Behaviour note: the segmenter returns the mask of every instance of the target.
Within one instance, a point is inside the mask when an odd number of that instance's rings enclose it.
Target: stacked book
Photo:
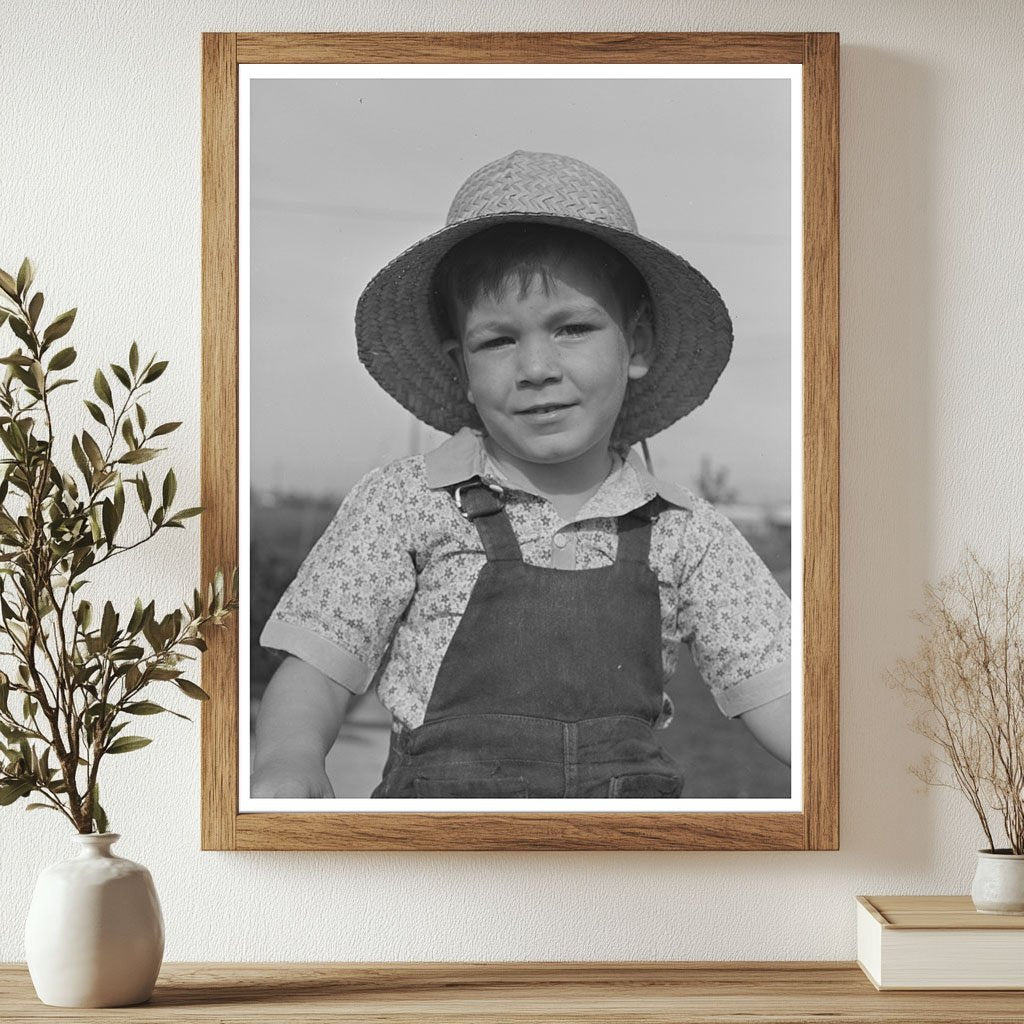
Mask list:
[[[877,989],[1024,989],[1024,915],[998,915],[977,913],[969,896],[859,896],[857,911],[858,963]]]

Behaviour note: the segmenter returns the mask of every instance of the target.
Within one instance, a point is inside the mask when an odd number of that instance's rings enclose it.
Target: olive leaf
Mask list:
[[[96,393],[104,403],[113,409],[114,405],[113,399],[109,384],[101,369],[96,369],[93,382]]]
[[[54,319],[44,332],[43,337],[44,342],[51,343],[66,335],[70,331],[75,319],[77,313],[77,309],[71,309]]]
[[[150,744],[152,740],[148,738],[139,736],[121,736],[106,748],[106,753],[111,754],[116,754],[125,753],[140,749]]]
[[[66,347],[55,354],[50,360],[48,367],[48,371],[58,371],[64,369],[73,364],[77,356],[76,350],[72,347]]]

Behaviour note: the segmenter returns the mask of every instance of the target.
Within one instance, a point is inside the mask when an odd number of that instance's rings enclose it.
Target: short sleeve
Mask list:
[[[682,641],[688,644],[695,663],[720,708],[727,717],[734,717],[790,692],[791,610],[789,600],[766,566],[735,526],[712,506],[703,503],[698,512],[696,561],[681,580],[678,609],[678,628]]]
[[[279,601],[260,636],[260,644],[295,655],[354,692],[366,691],[415,589],[415,568],[405,525],[405,498],[398,475],[389,466],[371,472],[356,484],[302,564],[296,576]]]

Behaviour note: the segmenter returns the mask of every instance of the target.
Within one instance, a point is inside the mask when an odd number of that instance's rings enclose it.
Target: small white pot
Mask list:
[[[120,837],[112,833],[73,836],[81,847],[79,856],[50,866],[40,873],[26,923],[26,960],[39,1000],[48,1005],[70,1007],[110,1007],[134,1005],[150,998],[162,963],[164,936],[162,914],[150,873],[145,867],[112,854],[111,847]]]
[[[1024,915],[1024,854],[1014,854],[1008,851],[978,851],[978,864],[971,891],[972,898],[976,909],[982,913]]]

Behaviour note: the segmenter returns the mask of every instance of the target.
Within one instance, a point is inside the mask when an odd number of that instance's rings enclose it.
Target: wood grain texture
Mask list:
[[[799,33],[651,33],[629,34],[603,33],[402,33],[244,34],[237,35],[238,63],[700,63],[801,63],[804,58],[805,36]]]
[[[805,831],[802,814],[455,814],[241,814],[235,824],[239,849],[293,850],[310,849],[341,850],[493,851],[504,850],[537,851],[578,850],[799,850],[804,849]]]
[[[839,278],[838,206],[839,38],[834,34],[808,34],[804,64],[804,486],[804,785],[808,849],[831,850],[839,847]]]
[[[238,752],[237,636],[216,641],[204,659],[204,681],[215,697],[203,712],[203,849],[284,850],[625,850],[836,849],[838,844],[838,36],[831,34],[455,34],[318,34],[212,35],[204,37],[203,439],[204,573],[237,559],[237,64],[262,62],[555,63],[629,62],[803,63],[804,67],[804,415],[804,813],[718,814],[238,814]]]
[[[134,1024],[273,1021],[277,1024],[322,1024],[326,1022],[444,1022],[448,1024],[605,1022],[609,1024],[739,1024],[818,1024],[826,1020],[833,1024],[1019,1024],[1024,1014],[1024,995],[1010,992],[877,992],[854,963],[807,963],[365,964],[165,964],[150,1004],[121,1010],[63,1010],[38,1003],[23,965],[0,965],[0,1002],[8,1024],[47,1021],[105,1022],[130,1021]]]
[[[857,901],[885,928],[908,930],[918,929],[941,930],[1024,931],[1024,915],[994,914],[983,914],[976,911],[971,896],[858,896]]]
[[[201,519],[201,567],[203,581],[210,580],[218,566],[229,570],[238,564],[237,474],[238,444],[237,390],[238,386],[237,67],[233,34],[204,34],[202,46],[203,77],[202,96],[203,174],[202,213],[202,309],[201,502],[206,511]],[[214,631],[203,659],[203,682],[212,699],[204,705],[201,720],[202,849],[234,849],[234,823],[237,810],[238,632],[234,618],[229,630]]]

